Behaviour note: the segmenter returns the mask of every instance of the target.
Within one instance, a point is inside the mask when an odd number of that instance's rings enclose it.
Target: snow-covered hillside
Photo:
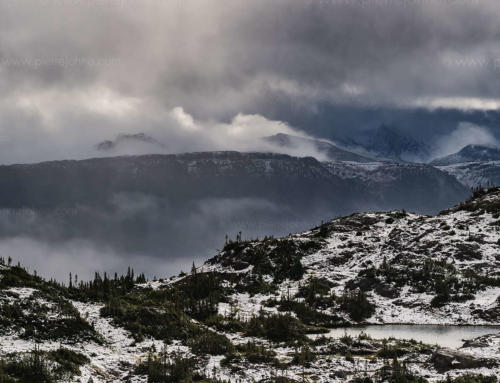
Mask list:
[[[435,216],[424,216],[398,211],[383,213],[361,213],[333,220],[311,231],[277,240],[244,243],[211,259],[202,269],[224,273],[231,272],[232,268],[245,270],[236,271],[240,276],[251,274],[256,266],[252,260],[255,252],[271,252],[284,241],[300,246],[305,244],[314,250],[299,257],[304,269],[303,275],[295,280],[286,280],[278,285],[279,294],[295,294],[312,279],[322,280],[331,287],[330,291],[340,297],[345,289],[360,288],[368,293],[376,306],[375,314],[365,320],[370,323],[500,324],[500,218],[500,193],[490,193]],[[449,295],[446,305],[430,302],[438,295],[441,281],[446,283],[443,294]],[[252,313],[261,306],[249,309],[242,305],[241,310]],[[233,305],[238,306],[240,300],[235,295]],[[273,275],[264,275],[264,279],[271,279]]]
[[[466,186],[473,188],[489,185],[500,185],[500,161],[489,161],[485,162],[469,162],[452,164],[438,167],[441,170],[455,177],[460,182]]]
[[[96,277],[93,282],[65,287],[53,282],[47,282],[7,262],[0,269],[0,377],[18,374],[40,358],[44,359],[45,373],[55,375],[55,381],[88,382],[323,382],[381,382],[398,375],[402,382],[439,382],[469,374],[479,375],[473,380],[455,380],[459,382],[494,382],[493,376],[500,377],[500,331],[498,327],[490,327],[492,334],[466,341],[461,349],[444,349],[438,346],[400,339],[373,339],[368,335],[333,337],[329,335],[332,328],[370,323],[379,324],[500,325],[500,188],[476,193],[473,198],[436,216],[423,216],[401,211],[378,213],[360,213],[326,222],[309,231],[277,239],[270,237],[260,240],[228,240],[222,251],[201,266],[172,278],[153,281],[135,280],[132,272],[121,278]]]
[[[430,164],[451,175],[464,185],[470,188],[493,185],[497,186],[500,185],[500,149],[495,147],[482,146],[478,145],[468,145],[456,153],[440,158],[433,160]]]
[[[500,148],[493,146],[471,145],[467,145],[457,152],[444,157],[438,158],[433,160],[430,164],[437,166],[444,166],[474,162],[481,162],[500,161]]]

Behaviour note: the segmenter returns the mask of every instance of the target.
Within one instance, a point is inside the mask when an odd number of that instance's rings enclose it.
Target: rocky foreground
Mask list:
[[[4,259],[0,272],[0,381],[13,382],[38,381],[109,382],[303,382],[495,382],[500,376],[500,329],[492,327],[491,334],[467,340],[459,348],[449,349],[408,339],[372,339],[369,335],[330,337],[329,329],[366,324],[500,325],[500,189],[476,192],[473,198],[436,216],[422,216],[400,211],[356,214],[327,222],[307,232],[278,239],[248,240],[228,240],[220,253],[201,266],[166,280],[146,281],[144,276],[134,277],[133,271],[122,277],[97,274],[93,282],[73,282],[68,286],[42,280]],[[28,376],[38,370],[36,381]]]

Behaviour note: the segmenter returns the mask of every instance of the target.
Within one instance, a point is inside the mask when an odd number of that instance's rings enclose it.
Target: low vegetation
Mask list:
[[[80,367],[90,362],[86,356],[71,350],[62,348],[49,352],[43,352],[36,348],[26,356],[14,356],[10,358],[0,359],[0,382],[5,383],[53,383],[66,381],[76,376],[80,375]]]

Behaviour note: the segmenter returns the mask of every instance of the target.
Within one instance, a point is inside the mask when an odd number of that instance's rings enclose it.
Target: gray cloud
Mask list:
[[[181,269],[188,270],[193,262],[200,264],[213,255],[223,246],[226,235],[234,239],[241,230],[245,238],[263,237],[272,233],[282,235],[307,229],[317,222],[314,218],[300,219],[289,219],[294,216],[293,210],[264,199],[252,198],[214,198],[198,199],[187,207],[181,208],[172,205],[166,200],[148,195],[124,193],[113,197],[113,209],[109,211],[90,207],[82,207],[71,209],[60,209],[42,212],[30,209],[0,209],[0,256],[10,257],[46,277],[66,281],[70,271],[84,279],[92,278],[94,271],[124,272],[128,266],[151,277],[164,277],[177,274]]]
[[[126,148],[111,154],[232,149],[241,150],[279,150],[258,138],[280,132],[305,136],[310,126],[290,126],[285,111],[314,116],[320,109],[319,104],[329,103],[337,107],[400,108],[449,108],[487,110],[500,107],[500,8],[495,0],[232,0],[0,0],[0,163],[31,162],[53,159],[101,156],[94,144],[118,135],[145,132],[163,143],[165,147]],[[54,217],[41,228],[39,219],[17,218],[21,223],[0,217],[4,238],[0,243],[0,252],[20,254],[39,268],[60,262],[68,252],[92,267],[116,269],[125,256],[60,230],[77,230],[78,226],[61,228]],[[216,223],[249,218],[237,210],[274,211],[265,201],[201,201],[181,223],[205,233],[202,238],[193,237],[193,247],[185,251],[205,259],[204,249],[214,247],[225,231]],[[101,217],[97,211],[81,214],[91,222],[96,219],[110,224],[154,210],[168,214],[170,208],[154,200],[116,196],[116,217]],[[475,139],[489,140],[488,133],[480,128],[459,126],[457,131],[438,144],[441,155]],[[313,147],[300,146],[287,154],[322,156]],[[185,243],[173,243],[179,256],[167,259],[171,268],[184,261],[180,252]],[[159,216],[152,215],[143,223],[145,228],[162,222]],[[171,236],[174,241],[181,231],[173,227]],[[107,261],[99,263],[97,254],[106,254]],[[348,130],[366,128],[361,121]],[[145,268],[157,263],[158,259],[144,262]],[[80,272],[90,272],[90,267],[84,266]],[[203,231],[214,226],[215,232]]]
[[[182,270],[189,270],[193,260],[178,258],[172,258],[161,259],[139,253],[133,255],[120,253],[111,247],[101,245],[89,240],[78,239],[59,242],[55,243],[27,236],[16,236],[0,240],[0,255],[7,257],[11,257],[15,263],[19,262],[31,272],[35,271],[40,275],[46,278],[53,278],[62,282],[68,282],[69,271],[78,276],[80,280],[89,280],[93,278],[95,272],[103,273],[105,271],[110,275],[116,273],[125,274],[128,266],[133,267],[136,273],[146,273],[150,279],[156,276],[160,278],[178,274]],[[199,265],[201,260],[195,259]]]
[[[346,1],[330,0],[223,1],[95,0],[0,0],[0,88],[3,97],[0,107],[0,142],[8,142],[14,160],[31,160],[21,140],[44,138],[48,148],[37,157],[63,156],[93,141],[123,132],[169,127],[170,110],[178,106],[201,121],[229,121],[241,112],[269,114],[284,100],[295,108],[312,114],[318,102],[367,106],[446,107],[489,109],[499,106],[500,28],[497,22],[500,10],[494,0],[426,1],[391,0]]]
[[[500,141],[486,128],[469,123],[463,122],[450,134],[440,139],[436,144],[433,156],[435,158],[444,156],[458,152],[459,150],[468,145],[500,146]]]

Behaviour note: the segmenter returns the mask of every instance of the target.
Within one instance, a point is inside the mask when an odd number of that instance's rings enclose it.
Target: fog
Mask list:
[[[449,154],[470,143],[498,145],[500,93],[499,61],[500,11],[497,0],[459,1],[355,0],[351,1],[267,0],[0,0],[0,165],[127,155],[232,150],[247,152],[276,152],[325,160],[327,155],[306,139],[291,147],[279,146],[262,138],[281,133],[307,138],[350,139],[384,123],[409,136],[432,143],[433,157]],[[387,206],[358,199],[356,207],[344,203],[353,191],[344,185],[345,194],[326,197],[337,209],[316,208],[307,217],[265,195],[197,196],[182,206],[149,193],[112,193],[106,196],[106,208],[76,203],[69,208],[50,201],[50,210],[27,204],[13,211],[4,200],[0,214],[0,248],[3,255],[15,258],[49,276],[65,279],[68,271],[89,276],[98,268],[124,270],[129,263],[138,272],[167,275],[212,255],[223,243],[225,235],[235,236],[241,229],[246,237],[296,232],[338,213]],[[54,197],[47,185],[62,182],[49,174],[38,182],[39,191],[6,184],[2,191],[5,200],[32,193],[33,200]],[[308,197],[320,192],[312,189],[286,190],[279,197],[295,193]],[[84,177],[65,187],[73,192],[86,183]],[[87,193],[100,197],[102,178]],[[143,133],[148,140],[122,138]],[[57,198],[64,199],[69,192],[61,187]],[[111,146],[105,151],[98,145],[106,140]],[[452,185],[460,196],[460,185]]]
[[[253,138],[291,129],[309,134],[319,125],[326,126],[331,139],[337,129],[352,132],[361,131],[379,122],[368,117],[339,124],[343,110],[356,107],[360,116],[367,110],[386,110],[385,122],[392,122],[402,110],[409,119],[413,110],[448,110],[452,112],[497,111],[499,103],[499,9],[496,1],[313,1],[295,0],[218,1],[96,0],[0,0],[0,163],[28,162],[94,156],[92,149],[101,140],[113,140],[119,134],[147,132],[163,140],[168,151],[209,150],[213,148],[254,149]],[[405,129],[418,136],[424,130],[442,131],[441,123],[425,127],[397,122],[396,129]],[[337,110],[332,117],[321,108],[325,105]],[[451,121],[454,129],[466,118]],[[287,120],[287,127],[278,125]]]
[[[13,258],[14,262],[20,262],[43,276],[65,281],[69,272],[76,274],[82,279],[92,278],[95,271],[124,272],[130,265],[137,273],[144,272],[149,278],[170,276],[190,268],[193,262],[199,265],[216,254],[216,250],[222,248],[227,237],[234,240],[241,230],[244,238],[256,238],[271,234],[284,235],[304,230],[319,222],[313,218],[294,216],[292,211],[283,211],[283,207],[262,199],[202,199],[191,203],[189,207],[177,208],[169,205],[166,201],[143,195],[122,195],[113,197],[114,210],[104,210],[96,208],[64,209],[43,212],[29,209],[0,210],[0,256]]]
[[[469,123],[464,122],[459,124],[458,128],[448,135],[440,139],[437,143],[433,155],[435,157],[440,157],[455,153],[467,145],[480,145],[496,147],[500,146],[500,141],[491,133],[489,129]]]

